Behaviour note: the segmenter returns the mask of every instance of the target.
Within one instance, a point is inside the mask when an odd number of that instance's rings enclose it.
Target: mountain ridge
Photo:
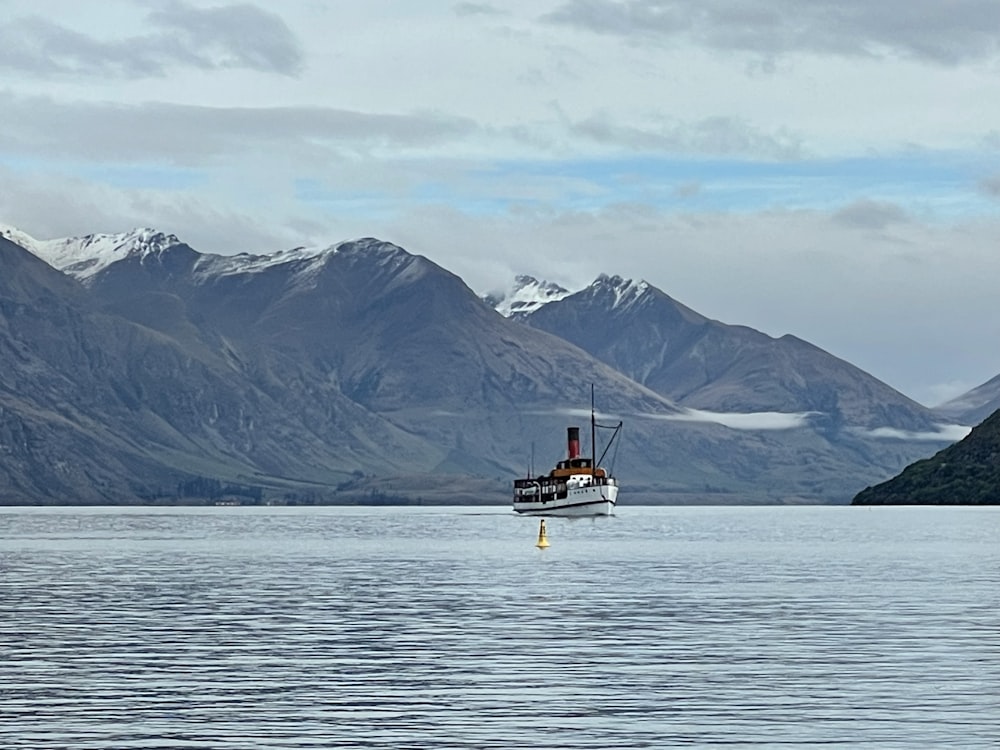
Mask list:
[[[484,480],[502,502],[510,479],[526,465],[526,446],[537,441],[540,455],[559,456],[567,417],[589,402],[590,383],[596,383],[601,410],[627,420],[623,466],[634,494],[655,501],[846,502],[862,481],[883,478],[931,449],[911,439],[880,440],[851,432],[852,424],[797,410],[768,428],[722,421],[705,409],[726,400],[679,401],[624,372],[622,363],[597,358],[569,336],[529,325],[532,317],[554,304],[573,310],[575,295],[560,296],[534,311],[503,318],[453,273],[394,244],[370,238],[262,255],[220,256],[200,253],[170,234],[134,232],[131,251],[119,240],[114,260],[94,271],[84,258],[63,256],[67,271],[82,278],[72,287],[90,309],[133,327],[121,346],[161,344],[161,361],[189,361],[187,380],[173,364],[163,373],[145,368],[143,355],[123,350],[118,394],[105,394],[110,401],[126,399],[191,444],[194,456],[174,444],[172,464],[159,473],[181,484],[211,475],[211,463],[224,481],[252,481],[278,497],[315,485],[314,496],[329,499],[339,492],[385,491],[393,476],[435,478],[439,500],[453,487]],[[576,315],[601,314],[601,304],[624,317],[646,314],[666,297],[681,334],[715,323],[645,283],[602,274],[589,311],[577,306]],[[898,433],[925,428],[930,416],[879,413],[886,421],[857,424]],[[623,317],[600,335],[611,340],[638,320]],[[784,342],[789,351],[809,346],[793,337]],[[206,473],[183,469],[198,464]],[[134,440],[156,443],[148,434]],[[127,435],[134,424],[118,426]]]

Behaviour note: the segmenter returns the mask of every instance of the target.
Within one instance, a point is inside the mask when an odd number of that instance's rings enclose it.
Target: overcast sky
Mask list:
[[[453,271],[479,293],[503,287],[519,272],[581,289],[602,272],[645,280],[704,315],[778,336],[791,332],[857,365],[924,404],[933,405],[1000,374],[1000,3],[995,0],[552,0],[438,3],[403,0],[309,0],[231,4],[196,0],[0,0],[0,220],[41,239],[148,226],[176,234],[201,252],[264,252],[370,236],[392,241]]]

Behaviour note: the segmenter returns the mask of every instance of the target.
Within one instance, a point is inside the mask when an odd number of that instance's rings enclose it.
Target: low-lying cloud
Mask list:
[[[967,426],[945,424],[941,424],[936,431],[910,431],[887,427],[876,428],[869,430],[857,429],[857,433],[866,438],[917,441],[942,442],[956,442],[967,436],[972,428]]]
[[[792,413],[770,412],[737,413],[719,412],[691,409],[686,409],[677,414],[663,415],[647,415],[655,418],[673,421],[703,422],[719,424],[731,429],[753,431],[798,429],[808,426],[810,418],[818,412],[804,412]]]

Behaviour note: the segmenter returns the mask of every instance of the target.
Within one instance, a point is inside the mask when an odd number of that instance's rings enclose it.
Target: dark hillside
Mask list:
[[[930,458],[914,463],[893,479],[862,491],[851,502],[856,505],[916,504],[967,505],[989,505],[1000,504],[1000,409],[973,430],[967,437]]]

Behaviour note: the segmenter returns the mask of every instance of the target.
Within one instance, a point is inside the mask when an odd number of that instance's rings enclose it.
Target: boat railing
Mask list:
[[[519,478],[514,480],[514,485],[515,489],[524,490],[534,490],[544,494],[561,489],[564,489],[567,483],[565,478],[560,478],[561,481],[557,482],[547,481],[548,477],[540,477],[536,479],[532,478]],[[617,485],[617,480],[613,477],[602,475],[592,475],[588,474],[584,475],[587,480],[586,485]]]

